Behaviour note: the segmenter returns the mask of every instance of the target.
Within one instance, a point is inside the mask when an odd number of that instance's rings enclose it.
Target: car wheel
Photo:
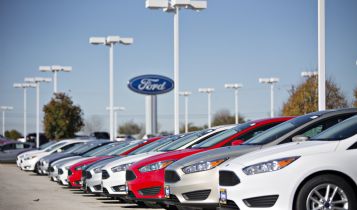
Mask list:
[[[339,176],[335,175],[322,175],[313,178],[309,180],[303,185],[298,193],[294,209],[297,210],[325,210],[332,209],[349,210],[353,210],[357,209],[357,203],[356,196],[354,190],[347,181],[343,178]]]

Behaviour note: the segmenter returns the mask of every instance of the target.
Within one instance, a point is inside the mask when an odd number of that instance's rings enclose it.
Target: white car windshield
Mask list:
[[[45,150],[43,151],[48,152],[49,152],[54,150],[60,147],[65,144],[67,143],[65,142],[60,142],[58,143],[53,145],[49,147]]]

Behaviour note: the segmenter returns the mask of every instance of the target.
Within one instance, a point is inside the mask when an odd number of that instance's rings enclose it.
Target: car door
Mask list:
[[[0,156],[0,161],[2,162],[6,162],[10,161],[12,156],[11,152],[15,149],[15,144],[17,143],[9,143],[7,144],[6,144],[1,147]]]

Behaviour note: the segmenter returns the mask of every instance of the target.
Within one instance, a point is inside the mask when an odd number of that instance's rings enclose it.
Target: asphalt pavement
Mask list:
[[[112,200],[104,197],[100,197],[83,193],[82,191],[75,189],[70,189],[49,180],[48,176],[39,176],[32,172],[21,171],[15,164],[0,164],[0,210],[45,210],[49,209],[54,210],[73,210],[96,209],[102,209],[106,210],[115,209],[124,209],[129,210],[131,209],[140,210],[145,208],[139,208],[134,204],[123,204],[116,200]]]

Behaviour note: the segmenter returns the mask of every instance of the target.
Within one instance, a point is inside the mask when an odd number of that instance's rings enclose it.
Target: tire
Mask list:
[[[321,206],[321,210],[328,209],[333,205],[342,209],[349,210],[357,210],[357,201],[355,191],[345,179],[337,175],[328,174],[326,175],[321,175],[313,178],[307,181],[301,188],[297,195],[296,200],[294,207],[294,210],[312,210],[313,208],[320,209]],[[334,204],[324,200],[327,193],[328,197],[333,201],[344,200],[348,200],[344,203]],[[331,196],[335,189],[336,191],[335,195],[331,198]],[[329,193],[326,192],[329,187]],[[314,201],[310,199],[310,198],[316,199]]]

